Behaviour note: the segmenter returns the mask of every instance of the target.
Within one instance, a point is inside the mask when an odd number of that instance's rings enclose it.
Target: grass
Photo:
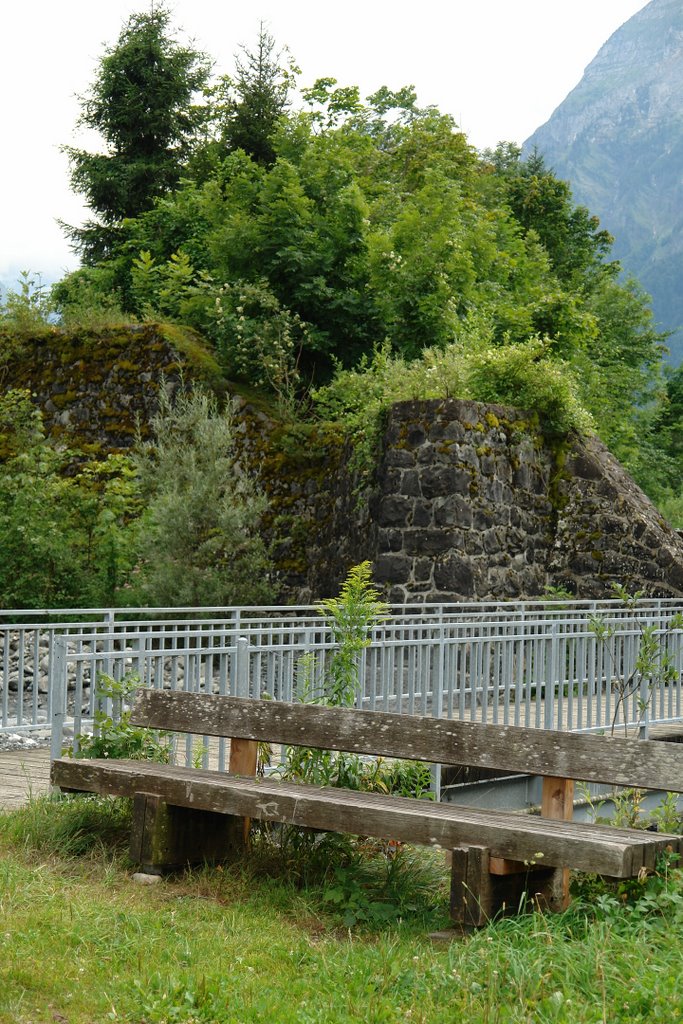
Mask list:
[[[124,803],[77,799],[55,804],[41,798],[22,810],[0,815],[0,1022],[6,1024],[101,1024],[114,1020],[131,1024],[328,1024],[418,1022],[423,1024],[555,1022],[679,1021],[683,1005],[683,973],[680,969],[680,947],[683,936],[683,884],[678,874],[645,888],[637,902],[627,903],[595,886],[566,913],[552,917],[538,914],[497,922],[469,937],[436,947],[426,937],[428,927],[444,923],[445,903],[440,881],[434,876],[436,907],[421,895],[422,875],[411,898],[411,874],[419,876],[422,851],[416,852],[413,867],[397,884],[408,908],[402,921],[343,926],[343,909],[325,898],[341,865],[351,897],[361,883],[360,865],[339,855],[325,885],[293,883],[289,870],[274,878],[262,871],[258,846],[254,865],[188,872],[147,887],[135,885],[123,849],[128,813]]]

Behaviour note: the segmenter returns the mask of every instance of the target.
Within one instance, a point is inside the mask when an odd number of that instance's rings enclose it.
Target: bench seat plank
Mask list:
[[[596,825],[549,820],[544,818],[373,793],[286,783],[272,778],[250,779],[213,771],[139,761],[84,760],[62,758],[52,762],[52,782],[60,788],[133,797],[138,791],[155,795],[171,805],[320,829],[386,838],[449,849],[473,844],[490,848],[494,856],[558,866],[568,865],[583,871],[619,877],[632,877],[642,866],[651,866],[658,851],[670,847],[677,852],[682,838]]]
[[[132,724],[164,730],[316,747],[447,764],[464,764],[534,775],[551,776],[639,788],[683,792],[683,753],[679,744],[479,723],[352,709],[239,698],[208,694],[144,689],[137,696],[131,717]]]

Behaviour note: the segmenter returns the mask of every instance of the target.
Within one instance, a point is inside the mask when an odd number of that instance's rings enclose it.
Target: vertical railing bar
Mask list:
[[[67,687],[66,680],[67,667],[66,660],[66,639],[58,637],[55,644],[54,663],[54,687],[52,708],[50,753],[51,761],[62,756],[64,719],[66,710],[66,691]]]
[[[481,714],[481,719],[482,723],[488,723],[491,692],[490,678],[491,676],[491,640],[487,637],[482,644],[482,676],[481,687],[482,691]],[[490,630],[488,630],[489,635],[490,637]]]
[[[543,689],[543,658],[541,653],[544,649],[545,645],[544,641],[535,635],[532,640],[534,665],[535,709],[535,727],[540,728],[542,719]]]
[[[3,629],[3,656],[2,660],[3,666],[2,711],[2,726],[6,728],[8,724],[9,696],[10,681],[9,677],[10,653],[10,645],[11,641],[9,628]]]
[[[415,714],[415,669],[416,653],[414,643],[409,643],[408,650],[408,714]]]
[[[18,663],[17,670],[18,674],[17,687],[17,698],[16,719],[18,727],[23,725],[23,706],[24,694],[25,654],[24,650],[25,636],[25,631],[21,628],[18,635],[19,636],[18,649]]]
[[[567,671],[567,704],[566,727],[568,731],[572,731],[574,724],[574,695],[575,681],[577,677],[576,666],[576,655],[577,651],[575,629],[574,629],[567,642],[567,653],[566,657]]]
[[[40,630],[37,626],[33,632],[33,678],[32,697],[31,724],[36,725],[38,721],[38,700],[40,676]]]
[[[557,642],[557,626],[554,622],[551,627],[551,636],[543,644],[543,670],[545,695],[544,716],[544,728],[552,730],[555,720],[555,701],[556,687],[559,681]]]
[[[600,649],[596,635],[592,633],[587,649],[587,679],[585,717],[585,724],[586,728],[591,729],[594,725],[594,719],[593,708],[595,691],[597,684],[596,680],[598,675],[596,662],[597,662],[598,653]]]

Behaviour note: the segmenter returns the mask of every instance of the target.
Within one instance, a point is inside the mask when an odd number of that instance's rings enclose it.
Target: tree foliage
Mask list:
[[[235,452],[234,432],[230,410],[220,412],[213,396],[199,390],[179,393],[172,402],[168,392],[162,392],[159,412],[153,420],[154,440],[139,449],[137,462],[142,488],[148,499],[140,527],[138,575],[134,593],[146,603],[159,606],[255,604],[272,599],[267,551],[258,531],[258,522],[265,503],[251,478],[243,471]]]
[[[140,508],[135,473],[126,457],[112,454],[106,460],[79,465],[70,451],[53,447],[45,437],[40,412],[32,405],[29,392],[10,389],[0,400],[0,535],[2,539],[2,558],[0,562],[0,602],[5,607],[100,606],[114,604],[134,562],[135,529],[131,522]]]
[[[280,119],[287,109],[290,90],[295,81],[296,70],[291,59],[283,64],[285,55],[277,51],[275,40],[261,22],[255,49],[251,51],[244,46],[236,58],[234,77],[226,76],[221,83],[228,94],[227,113],[223,132],[228,151],[240,149],[259,164],[271,165],[276,157],[273,141]]]
[[[296,71],[279,56],[273,38],[261,27],[255,50],[243,50],[234,72],[210,96],[206,136],[183,135],[183,179],[175,170],[143,204],[113,223],[118,231],[116,253],[62,281],[58,297],[67,313],[76,291],[107,286],[134,317],[162,316],[190,324],[214,343],[229,377],[283,395],[326,382],[381,350],[409,364],[431,350],[448,353],[466,337],[474,317],[486,322],[492,366],[505,366],[505,357],[493,358],[496,348],[537,354],[539,366],[571,371],[580,400],[614,451],[635,469],[646,415],[661,388],[659,365],[664,337],[655,329],[646,296],[632,283],[619,280],[619,265],[609,259],[611,239],[587,209],[574,205],[569,184],[558,179],[538,153],[522,160],[518,147],[503,143],[493,152],[477,154],[449,115],[418,104],[414,88],[380,89],[363,101],[357,88],[323,77],[302,91],[304,110],[288,107],[288,91]],[[511,402],[532,400],[538,389],[508,389],[504,397]],[[555,419],[577,419],[573,411],[559,410]]]
[[[207,57],[192,47],[181,44],[170,31],[170,12],[158,5],[146,12],[131,15],[114,46],[106,49],[90,91],[81,99],[80,126],[97,131],[105,143],[105,152],[92,152],[68,146],[63,147],[70,160],[72,185],[98,217],[81,228],[68,229],[75,246],[87,262],[94,263],[111,252],[118,235],[117,229],[124,218],[137,216],[152,205],[154,199],[170,191],[178,182],[182,167],[197,140],[206,118],[206,110],[194,103],[195,94],[207,84],[210,67]]]

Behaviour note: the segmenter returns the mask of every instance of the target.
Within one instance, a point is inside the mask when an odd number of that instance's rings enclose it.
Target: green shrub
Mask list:
[[[245,472],[236,455],[234,422],[230,407],[220,412],[215,396],[197,387],[193,392],[182,391],[172,399],[166,391],[161,392],[159,411],[152,421],[154,440],[138,446],[136,462],[147,504],[140,521],[139,561],[136,587],[130,591],[130,600],[158,606],[257,604],[273,599],[268,551],[257,529],[266,502],[252,478]]]
[[[97,679],[96,695],[100,704],[104,700],[112,701],[114,713],[110,714],[98,707],[94,716],[94,729],[92,734],[80,734],[66,751],[67,755],[77,758],[102,758],[148,760],[159,763],[168,763],[171,755],[170,734],[132,725],[129,702],[141,684],[139,675],[129,672],[119,681],[101,672]]]
[[[549,435],[592,432],[592,419],[578,399],[578,384],[568,364],[552,356],[550,342],[537,337],[518,344],[494,345],[492,325],[483,316],[471,315],[454,342],[441,349],[427,349],[416,359],[409,361],[398,355],[392,355],[388,346],[375,351],[371,359],[363,359],[355,371],[338,368],[332,382],[312,392],[314,411],[319,418],[342,422],[349,434],[355,449],[351,467],[365,477],[374,465],[378,452],[384,413],[397,401],[456,398],[523,408],[537,415],[541,431]]]
[[[582,407],[577,396],[577,384],[567,363],[550,357],[547,353],[547,345],[542,339],[535,338],[523,343],[488,348],[473,352],[467,360],[465,370],[467,397],[483,402],[494,402],[530,410],[537,413],[543,432],[553,434],[565,434],[573,430],[586,433],[592,430],[592,418]]]

